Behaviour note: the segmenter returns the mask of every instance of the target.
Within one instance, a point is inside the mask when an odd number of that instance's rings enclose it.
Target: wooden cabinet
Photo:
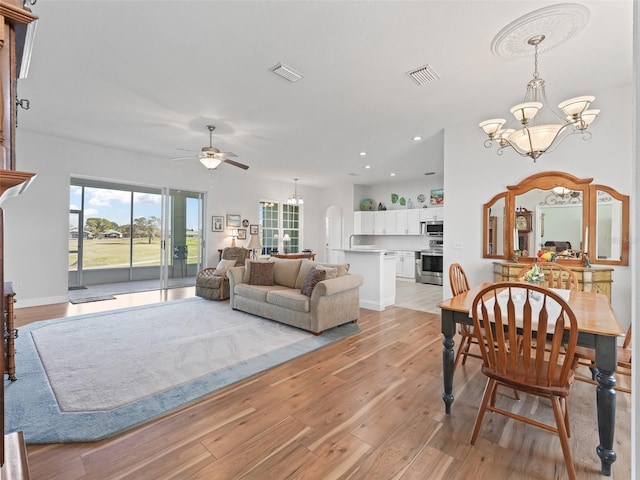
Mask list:
[[[599,267],[586,267],[575,265],[564,265],[571,269],[577,276],[581,291],[601,293],[607,296],[611,301],[612,289],[612,276],[613,268]],[[494,266],[493,273],[495,282],[514,281],[518,281],[523,274],[525,269],[531,268],[533,263],[494,262]]]
[[[396,217],[396,212],[392,210],[387,210],[385,211],[376,211],[374,218],[374,234],[379,235],[387,235],[396,233],[395,221]]]

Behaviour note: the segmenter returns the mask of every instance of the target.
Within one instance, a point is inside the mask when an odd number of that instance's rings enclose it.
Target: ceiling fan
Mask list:
[[[227,163],[245,170],[249,168],[248,166],[239,162],[230,159],[227,157],[237,157],[233,152],[220,152],[220,150],[212,145],[212,135],[216,127],[211,125],[207,125],[210,135],[210,142],[209,146],[202,147],[200,152],[197,156],[193,156],[173,158],[173,160],[182,160],[194,158],[199,158],[201,163],[208,169],[211,170],[215,169],[222,163]]]

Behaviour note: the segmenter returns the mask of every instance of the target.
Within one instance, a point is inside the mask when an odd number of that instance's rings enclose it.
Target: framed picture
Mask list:
[[[222,216],[213,216],[212,219],[212,231],[215,232],[222,232],[224,229],[224,217]]]
[[[444,203],[444,190],[442,189],[432,189],[431,192],[430,197],[430,201],[431,205],[443,205]]]
[[[241,216],[236,214],[227,214],[226,217],[226,226],[229,227],[240,227],[241,225]]]
[[[237,238],[240,240],[244,240],[246,239],[247,231],[246,229],[239,229],[237,230],[238,234]]]
[[[258,235],[259,233],[259,225],[255,224],[256,225],[252,224],[251,226],[250,224],[250,232],[249,230],[250,235]]]

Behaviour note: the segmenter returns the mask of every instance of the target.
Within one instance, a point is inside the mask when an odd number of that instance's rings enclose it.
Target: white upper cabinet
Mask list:
[[[444,221],[444,207],[432,207],[430,208],[424,208],[420,210],[420,221]]]
[[[354,211],[354,234],[359,235],[374,234],[374,211]]]

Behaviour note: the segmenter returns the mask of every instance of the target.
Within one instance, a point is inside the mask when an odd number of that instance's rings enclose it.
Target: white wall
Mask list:
[[[632,88],[630,84],[616,89],[593,92],[603,113],[592,126],[593,134],[592,140],[584,141],[578,136],[566,139],[554,152],[540,156],[536,163],[507,150],[500,156],[496,155],[496,150],[483,148],[484,135],[474,122],[469,121],[445,131],[445,173],[444,180],[446,215],[446,226],[444,256],[445,270],[451,263],[458,262],[464,266],[472,285],[492,280],[493,259],[482,259],[482,205],[507,186],[516,184],[529,175],[543,171],[564,171],[581,178],[594,178],[594,183],[608,185],[624,194],[631,195],[633,186],[632,177],[631,108]],[[614,266],[612,304],[622,325],[626,328],[631,320],[631,267]],[[634,236],[631,243],[632,251],[637,247],[637,241]],[[462,249],[453,249],[455,242],[464,244]],[[445,284],[445,297],[450,295],[449,287]]]
[[[21,307],[68,301],[68,279],[69,180],[72,174],[121,182],[206,192],[206,225],[207,265],[215,265],[219,259],[217,249],[230,245],[230,239],[225,233],[211,233],[211,215],[239,214],[253,224],[258,223],[258,204],[260,200],[286,200],[294,190],[293,179],[285,179],[281,182],[265,181],[246,171],[224,164],[213,173],[213,180],[199,162],[170,162],[129,152],[73,142],[21,131],[18,137],[17,149],[21,152],[17,170],[37,173],[37,177],[23,195],[8,199],[3,205],[5,216],[5,278],[13,283]],[[305,186],[299,182],[298,193],[304,197],[304,248],[310,248],[319,253],[324,249],[324,200],[320,189]]]

